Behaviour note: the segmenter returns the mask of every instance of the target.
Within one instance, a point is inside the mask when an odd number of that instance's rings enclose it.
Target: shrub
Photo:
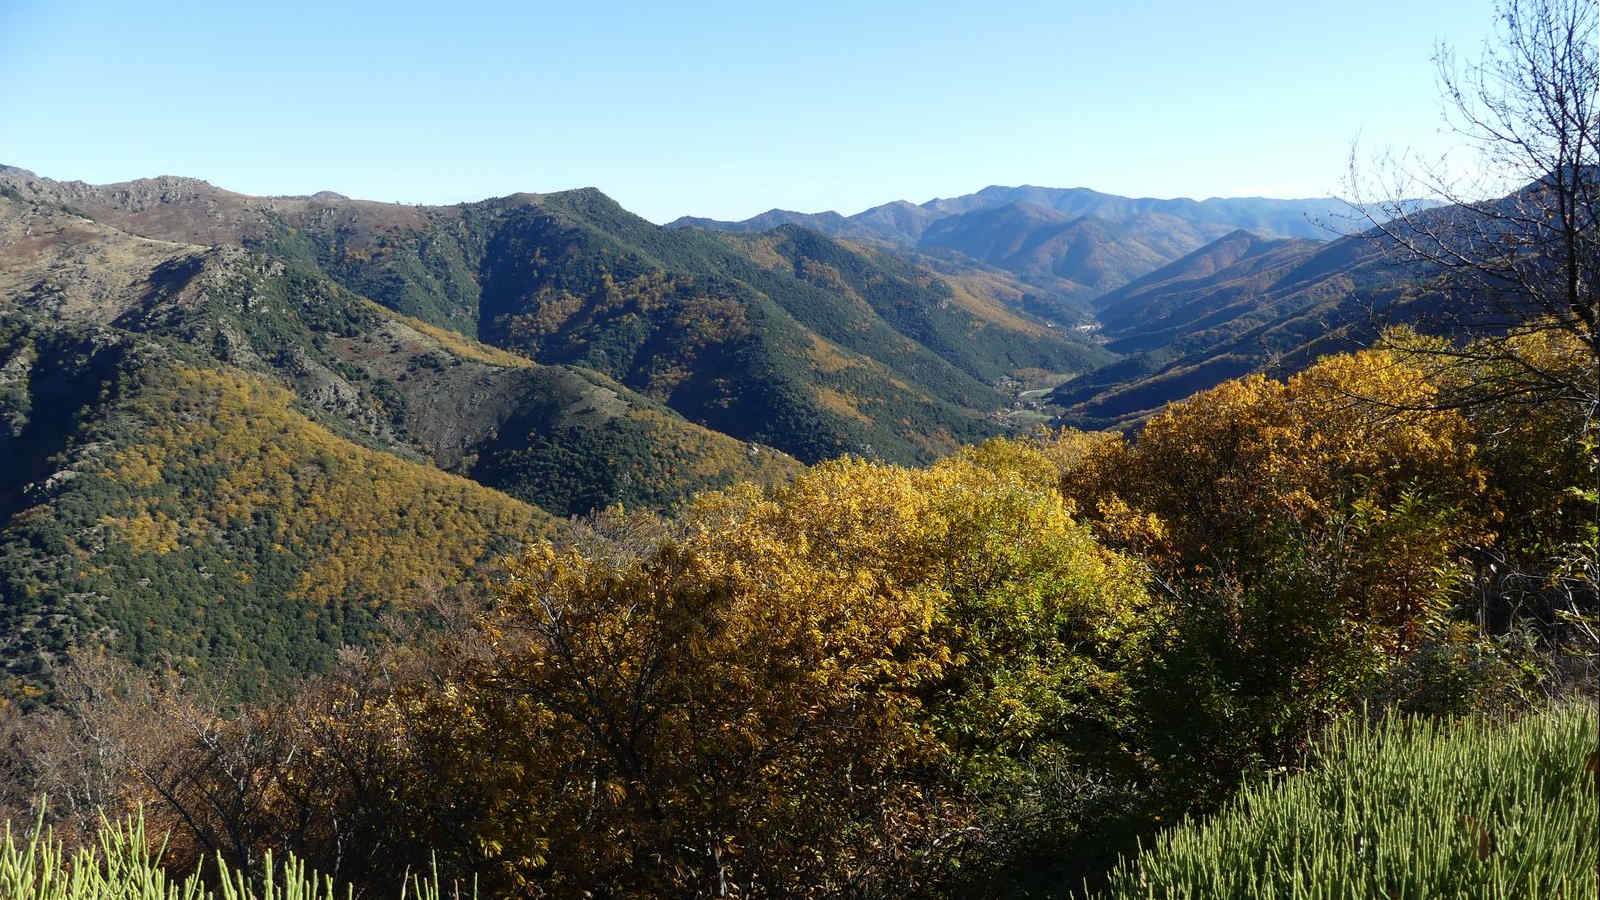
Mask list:
[[[1594,707],[1569,704],[1507,723],[1483,718],[1450,721],[1389,716],[1372,725],[1362,721],[1337,729],[1324,746],[1322,764],[1305,774],[1246,787],[1221,813],[1207,820],[1188,823],[1160,836],[1148,851],[1116,867],[1107,896],[1119,898],[1234,898],[1287,897],[1350,900],[1409,897],[1594,897],[1600,848],[1593,750],[1600,738]]]

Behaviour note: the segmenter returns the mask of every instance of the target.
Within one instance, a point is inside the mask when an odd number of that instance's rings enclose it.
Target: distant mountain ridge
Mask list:
[[[1263,371],[1280,375],[1299,371],[1327,353],[1351,351],[1369,345],[1381,327],[1392,324],[1425,324],[1429,316],[1450,302],[1455,290],[1444,271],[1406,260],[1378,233],[1368,232],[1325,243],[1290,239],[1269,240],[1237,231],[1095,301],[1107,348],[1123,356],[1113,363],[1065,382],[1053,391],[1049,399],[1064,409],[1063,422],[1085,428],[1125,426],[1157,411],[1166,404],[1238,376]]]
[[[804,213],[775,209],[736,223],[684,216],[667,227],[691,227],[738,233],[759,233],[785,224],[806,228],[843,240],[1000,268],[1015,275],[1050,298],[1038,306],[1066,322],[1085,321],[1087,303],[1227,234],[1242,229],[1266,238],[1326,241],[1340,236],[1364,221],[1357,209],[1336,198],[1276,199],[1254,197],[1194,199],[1129,198],[1082,188],[990,186],[971,194],[914,204],[896,200],[847,217],[836,212]]]
[[[1091,216],[1116,223],[1151,214],[1171,215],[1190,223],[1225,227],[1224,232],[1242,228],[1267,237],[1287,237],[1325,240],[1351,229],[1340,227],[1355,212],[1347,202],[1332,197],[1291,199],[1249,197],[1194,199],[1131,198],[1083,188],[1053,188],[1030,185],[1014,186],[991,185],[971,194],[932,199],[918,205],[900,199],[848,216],[832,211],[804,213],[776,208],[740,222],[685,216],[667,224],[669,228],[691,226],[741,232],[764,231],[782,224],[795,224],[838,237],[857,239],[868,236],[899,247],[915,247],[928,227],[939,219],[1021,203],[1049,209],[1069,217]]]

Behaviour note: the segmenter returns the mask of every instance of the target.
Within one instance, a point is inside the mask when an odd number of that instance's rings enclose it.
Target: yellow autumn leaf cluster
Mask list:
[[[129,411],[144,423],[136,439],[121,446],[106,464],[129,489],[125,500],[100,520],[115,539],[126,541],[136,553],[169,553],[187,545],[210,546],[223,534],[250,533],[255,542],[303,552],[320,546],[299,575],[296,594],[313,603],[328,604],[354,598],[379,603],[433,579],[458,576],[475,565],[498,536],[528,537],[547,524],[547,518],[535,509],[461,478],[350,443],[295,411],[293,396],[282,388],[238,374],[206,369],[177,369],[168,384],[153,385],[134,398]]]
[[[507,881],[560,892],[579,885],[630,884],[664,894],[705,890],[714,883],[825,893],[870,870],[903,863],[904,848],[970,816],[976,792],[1009,778],[1036,751],[1096,752],[1081,736],[1113,726],[1127,697],[1119,670],[1129,657],[1144,599],[1137,566],[1102,547],[1071,516],[1038,451],[996,442],[921,471],[848,459],[818,466],[786,485],[764,489],[750,484],[702,496],[670,527],[615,513],[608,541],[573,548],[544,544],[512,560],[496,611],[483,625],[486,648],[467,663],[453,694],[431,716],[450,725],[460,768],[448,777],[487,805],[478,837]],[[888,845],[868,822],[901,834]]]
[[[1396,650],[1416,644],[1425,625],[1459,581],[1459,566],[1467,551],[1486,542],[1493,512],[1484,501],[1486,482],[1467,417],[1441,403],[1439,388],[1423,368],[1395,351],[1370,351],[1328,357],[1285,382],[1254,375],[1231,381],[1172,406],[1147,424],[1135,443],[1108,436],[1064,435],[1049,440],[1064,468],[1063,487],[1114,542],[1140,551],[1172,581],[1244,591],[1290,547],[1327,576],[1324,583],[1348,619],[1381,629],[1370,637]]]

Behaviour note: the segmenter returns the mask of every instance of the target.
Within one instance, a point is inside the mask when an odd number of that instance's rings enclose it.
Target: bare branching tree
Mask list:
[[[1498,36],[1474,63],[1461,64],[1452,48],[1441,46],[1435,58],[1446,120],[1471,158],[1464,172],[1446,157],[1432,163],[1410,154],[1390,156],[1363,173],[1353,153],[1349,190],[1370,219],[1373,235],[1407,258],[1445,274],[1455,302],[1439,314],[1474,338],[1556,329],[1578,340],[1595,360],[1600,359],[1596,286],[1600,284],[1600,54],[1600,3],[1595,0],[1505,0],[1497,11]],[[1521,359],[1529,386],[1547,398],[1594,404],[1600,388],[1592,365],[1581,379]],[[1419,210],[1418,197],[1443,205]]]
[[[1445,402],[1459,406],[1521,404],[1546,411],[1559,404],[1575,425],[1567,439],[1586,449],[1592,479],[1600,479],[1600,219],[1600,0],[1502,0],[1497,9],[1495,32],[1476,60],[1463,62],[1449,46],[1439,46],[1435,59],[1444,117],[1466,157],[1424,159],[1413,153],[1387,156],[1364,168],[1352,151],[1348,190],[1370,225],[1367,235],[1397,257],[1433,275],[1445,299],[1422,324],[1447,340],[1426,340],[1394,333],[1386,339],[1414,357],[1425,357],[1459,388]],[[1596,573],[1600,571],[1600,482],[1591,482],[1592,531],[1556,565],[1530,579],[1527,572],[1500,573],[1512,583],[1537,583],[1566,594],[1569,619],[1593,647],[1600,645],[1595,629]]]

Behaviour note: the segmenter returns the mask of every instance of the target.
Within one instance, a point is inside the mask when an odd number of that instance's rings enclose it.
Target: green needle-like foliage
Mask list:
[[[1325,746],[1325,758],[1308,773],[1247,787],[1221,814],[1163,833],[1149,850],[1117,867],[1107,896],[1119,898],[1304,898],[1308,900],[1363,900],[1367,898],[1593,898],[1600,855],[1600,810],[1590,755],[1600,741],[1594,707],[1567,705],[1512,722],[1387,719],[1375,725],[1353,724],[1337,731]]]
[[[8,823],[0,843],[0,896],[9,900],[241,900],[352,900],[354,893],[351,887],[338,888],[331,877],[317,874],[290,854],[278,866],[270,853],[265,854],[259,877],[253,878],[217,859],[218,889],[212,890],[196,874],[180,879],[162,869],[151,849],[142,816],[117,824],[106,823],[100,830],[98,847],[85,846],[69,852],[42,823],[36,824],[25,838],[18,838]],[[394,895],[402,900],[460,900],[475,894],[439,886],[436,874],[426,879],[414,875],[404,879]]]

